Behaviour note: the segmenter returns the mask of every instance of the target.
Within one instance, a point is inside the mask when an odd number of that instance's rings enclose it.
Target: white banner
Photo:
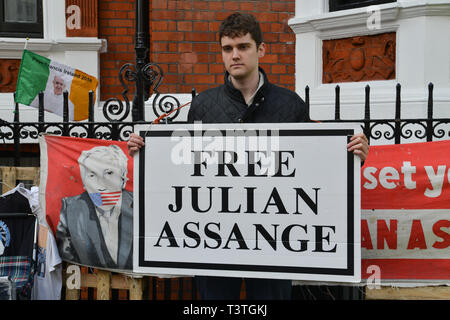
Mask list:
[[[349,282],[359,282],[361,270],[360,235],[360,159],[348,152],[346,146],[350,137],[361,130],[358,125],[336,124],[195,124],[191,125],[156,125],[137,129],[137,133],[145,138],[145,146],[134,158],[134,240],[133,271],[137,273],[183,275],[207,275]]]

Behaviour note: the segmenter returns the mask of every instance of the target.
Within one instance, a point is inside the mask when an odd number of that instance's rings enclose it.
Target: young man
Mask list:
[[[224,85],[204,91],[193,99],[188,116],[188,122],[200,121],[207,123],[271,123],[304,122],[309,121],[304,101],[294,92],[270,83],[263,69],[259,68],[259,59],[265,55],[266,48],[262,38],[262,34],[258,21],[251,15],[247,14],[235,13],[226,18],[222,23],[219,30],[219,36],[225,70]],[[196,281],[202,299],[240,299],[241,278],[197,276]],[[291,299],[291,280],[263,279],[245,279],[247,299]],[[358,155],[364,161],[367,156],[369,148],[366,137],[361,133],[352,137],[348,147],[348,151]],[[143,140],[135,134],[131,134],[128,144],[129,155],[132,155],[144,145]]]

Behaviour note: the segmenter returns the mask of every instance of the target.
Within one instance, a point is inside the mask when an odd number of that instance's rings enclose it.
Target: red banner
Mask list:
[[[361,181],[362,212],[361,217],[362,277],[368,279],[375,276],[386,282],[390,280],[427,281],[450,280],[450,159],[450,141],[433,142],[382,146],[372,146],[367,160],[362,168]],[[116,194],[131,193],[133,188],[133,160],[127,155],[126,142],[119,142],[93,139],[44,136],[41,140],[41,200],[47,216],[47,221],[54,234],[58,235],[57,228],[60,224],[60,214],[64,211],[61,206],[69,199],[73,199],[87,193],[91,202],[98,208],[104,206],[111,207],[124,200]],[[80,158],[83,153],[101,146],[105,147],[115,145],[128,157],[126,181],[121,193],[116,190],[87,192],[80,169]],[[91,265],[90,260],[86,263],[78,262],[89,266],[125,269],[129,268],[119,264],[115,267],[110,264]],[[103,252],[109,249],[112,253],[114,248],[102,247]],[[115,262],[120,260],[117,256]],[[90,225],[98,225],[94,222]]]
[[[450,141],[432,142],[382,146],[372,146],[369,155],[362,170],[361,181],[362,206],[361,225],[362,267],[362,278],[368,278],[374,275],[374,270],[378,270],[381,279],[386,280],[450,280],[450,156]]]
[[[41,160],[41,173],[40,202],[46,215],[47,222],[56,239],[60,256],[63,260],[93,267],[128,270],[132,269],[132,249],[133,211],[132,207],[133,173],[133,159],[128,156],[126,142],[44,135],[40,138]]]

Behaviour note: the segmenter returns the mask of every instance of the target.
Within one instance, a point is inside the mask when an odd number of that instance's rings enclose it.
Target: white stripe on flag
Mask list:
[[[120,199],[122,191],[119,192],[103,193],[101,193],[102,204],[105,205],[112,205],[116,204],[119,199]]]

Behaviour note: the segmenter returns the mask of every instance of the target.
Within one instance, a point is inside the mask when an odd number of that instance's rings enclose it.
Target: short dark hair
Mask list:
[[[240,13],[235,13],[228,16],[221,24],[219,30],[219,43],[224,36],[232,38],[243,36],[249,33],[254,41],[256,42],[257,48],[263,42],[263,38],[261,29],[259,23],[254,16],[250,14]]]

